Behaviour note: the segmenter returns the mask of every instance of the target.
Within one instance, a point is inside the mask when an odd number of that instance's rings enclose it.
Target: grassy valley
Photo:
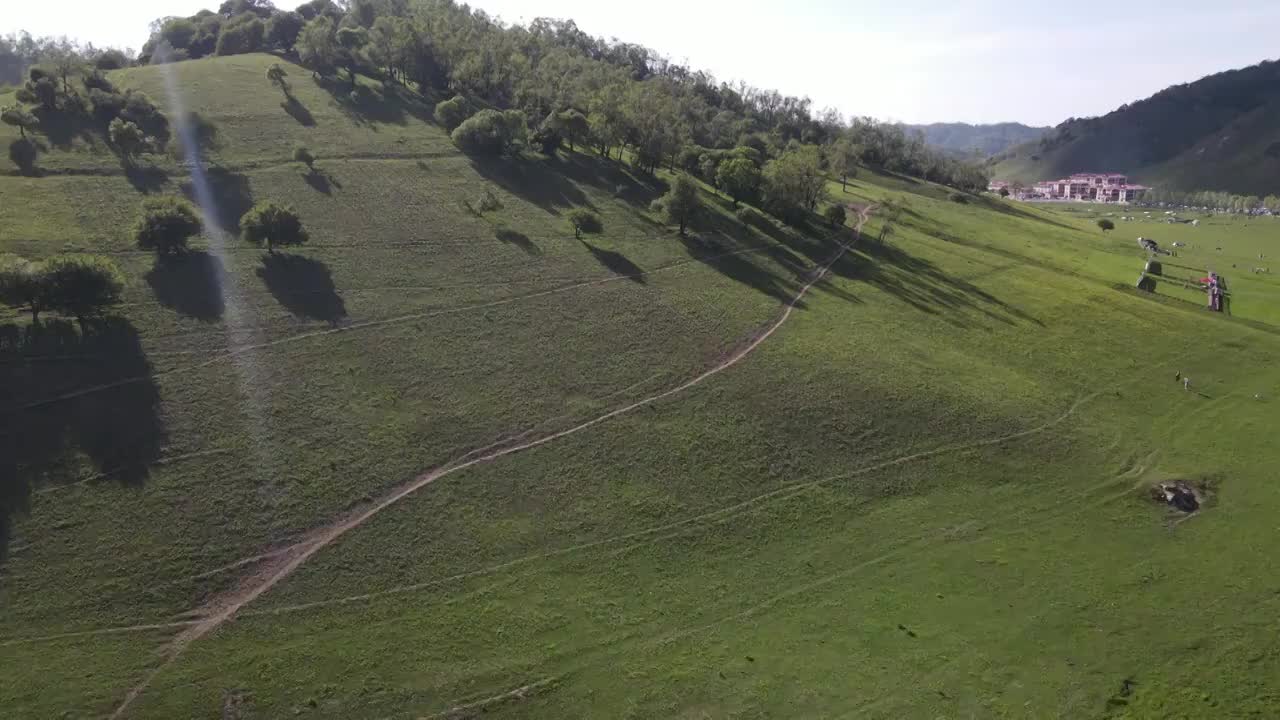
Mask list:
[[[114,85],[144,91],[170,119],[193,113],[214,133],[197,168],[179,154],[153,155],[129,167],[92,131],[49,144],[36,172],[0,174],[0,251],[34,259],[85,251],[113,259],[128,280],[122,298],[90,332],[52,312],[35,331],[26,312],[0,308],[0,385],[8,466],[0,501],[6,531],[0,582],[0,701],[10,717],[244,718],[595,717],[1243,717],[1272,715],[1280,702],[1280,643],[1271,632],[1280,594],[1269,544],[1280,495],[1272,477],[1280,340],[1272,277],[1226,267],[1268,251],[1280,228],[1272,218],[1099,231],[1098,212],[1005,202],[851,157],[847,183],[831,157],[819,191],[848,217],[827,223],[810,208],[781,222],[761,196],[737,202],[677,160],[646,170],[641,148],[524,149],[494,158],[459,152],[436,108],[446,97],[362,75],[320,77],[279,55],[248,53],[110,71]],[[1232,314],[1207,313],[1193,296],[1131,289],[1143,261],[1135,235],[1188,240],[1185,275],[1209,265],[1231,280]],[[132,227],[144,197],[198,197],[202,175],[208,183],[207,231],[181,259],[165,262],[136,247]],[[244,214],[262,200],[293,206],[311,234],[308,243],[272,254],[235,237]],[[1176,479],[1197,487],[1204,505],[1191,515],[1151,500],[1152,485]],[[689,180],[701,205],[682,235],[659,200]],[[576,237],[566,218],[589,209],[604,229]],[[289,96],[265,79],[274,63],[288,71]],[[292,159],[297,144],[317,155],[312,167]]]

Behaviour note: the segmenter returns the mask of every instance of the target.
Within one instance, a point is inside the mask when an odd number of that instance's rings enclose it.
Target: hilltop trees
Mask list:
[[[339,64],[339,53],[340,49],[334,36],[334,22],[328,15],[321,15],[309,21],[302,30],[295,44],[295,48],[302,63],[312,69],[314,73],[326,75]]]
[[[185,200],[171,196],[144,199],[142,206],[142,213],[135,225],[134,234],[137,245],[140,249],[153,250],[161,257],[176,255],[186,251],[189,239],[201,232],[201,220],[193,205]]]
[[[274,254],[276,247],[303,244],[310,238],[294,208],[270,202],[262,202],[253,206],[241,220],[243,236],[246,241],[259,246],[265,245],[269,253]]]

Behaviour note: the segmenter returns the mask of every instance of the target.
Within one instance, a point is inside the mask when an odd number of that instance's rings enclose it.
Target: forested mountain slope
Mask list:
[[[1251,67],[1219,73],[1188,84],[1175,86],[1101,117],[1068,120],[1038,141],[1026,143],[997,157],[993,169],[995,178],[1027,182],[1060,177],[1076,172],[1124,172],[1143,183],[1179,190],[1214,190],[1261,196],[1280,193],[1280,62],[1270,61]]]
[[[989,157],[1021,144],[1038,139],[1052,128],[1034,127],[1019,123],[1008,122],[989,124],[948,123],[936,123],[904,126],[910,131],[922,131],[926,143],[933,147],[967,156]]]

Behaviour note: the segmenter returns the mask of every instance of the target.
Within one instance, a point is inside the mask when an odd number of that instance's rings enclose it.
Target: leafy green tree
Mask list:
[[[26,138],[26,131],[29,129],[33,130],[37,128],[39,124],[38,120],[34,115],[24,108],[20,106],[12,106],[0,111],[0,120],[6,124],[19,128],[21,138]]]
[[[603,232],[603,222],[597,214],[584,208],[575,208],[567,213],[566,217],[569,224],[574,233],[576,239],[581,239],[583,234],[597,234]]]
[[[166,43],[173,49],[188,49],[200,30],[196,22],[188,18],[171,18],[162,25],[158,34],[158,39]]]
[[[451,132],[464,122],[470,114],[469,105],[463,95],[455,95],[454,97],[437,104],[434,111],[435,118],[447,131]]]
[[[135,225],[134,234],[139,249],[155,251],[161,257],[185,253],[190,238],[200,233],[202,227],[200,218],[194,206],[186,200],[172,196],[146,198],[142,204],[142,212]]]
[[[733,158],[720,163],[716,173],[716,183],[718,187],[728,193],[732,199],[734,208],[738,206],[739,201],[754,194],[760,183],[761,175],[759,168],[752,162],[744,158]]]
[[[832,227],[838,227],[845,223],[847,216],[844,206],[837,204],[831,204],[824,211],[823,216]]]
[[[454,130],[451,136],[455,144],[466,153],[481,155],[495,155],[512,152],[525,139],[527,132],[523,114],[518,111],[510,110],[503,112],[487,109],[479,112],[467,119]]]
[[[70,77],[82,74],[88,66],[87,58],[80,50],[65,39],[52,45],[47,53],[49,64],[60,79],[62,84],[62,92],[67,95],[71,94]]]
[[[1099,228],[1105,232],[1108,232],[1115,229],[1115,225],[1114,222],[1107,218],[1103,218],[1098,220],[1096,224]]]
[[[310,0],[297,7],[296,11],[307,21],[323,16],[335,22],[340,19],[343,15],[341,8],[332,0]]]
[[[46,110],[53,110],[57,109],[58,89],[53,79],[44,74],[43,71],[33,68],[30,72],[30,79],[20,88],[15,92],[15,98],[20,102],[30,104],[38,104]]]
[[[124,68],[130,66],[130,60],[120,49],[110,48],[101,52],[94,60],[94,67],[99,70],[108,70]]]
[[[272,85],[276,87],[288,98],[292,97],[290,84],[287,79],[288,75],[287,71],[278,63],[273,63],[268,69],[266,73],[267,78]]]
[[[338,65],[340,49],[334,36],[334,21],[327,15],[320,15],[309,21],[304,27],[295,45],[296,50],[302,63],[313,71],[313,74],[328,75]]]
[[[847,138],[840,138],[829,147],[828,154],[828,163],[832,172],[840,177],[842,184],[842,192],[847,192],[847,183],[849,178],[857,175],[857,163],[859,155],[851,140]]]
[[[127,121],[121,118],[115,118],[109,125],[109,140],[119,151],[126,164],[132,164],[135,158],[142,154],[148,147],[147,138],[135,123]]]
[[[82,326],[86,319],[100,314],[105,307],[117,302],[125,284],[124,276],[115,264],[106,258],[82,254],[53,256],[44,263],[43,272],[47,286],[49,307],[63,314],[75,316]]]
[[[266,25],[261,18],[249,13],[245,13],[234,17],[223,25],[217,40],[215,53],[220,56],[257,52],[262,47],[266,32]]]
[[[696,183],[686,175],[681,174],[676,177],[668,193],[664,196],[663,203],[664,213],[667,221],[678,225],[680,234],[684,236],[687,225],[695,216],[701,207],[701,201],[698,194]]]
[[[49,290],[46,273],[42,264],[28,261],[15,255],[0,255],[0,302],[12,307],[24,309],[30,313],[33,323],[39,322],[39,313],[48,306]]]
[[[800,210],[813,210],[824,195],[825,181],[821,171],[819,154],[815,145],[802,145],[794,149],[785,151],[777,158],[766,165],[763,174],[767,202],[771,211],[784,218],[793,219]]]
[[[368,43],[368,31],[362,27],[343,27],[337,31],[336,39],[341,51],[341,59],[347,70],[350,78],[352,90],[355,90],[357,81],[356,71],[359,64],[361,49]]]
[[[292,51],[305,22],[303,18],[299,13],[291,11],[274,13],[267,21],[266,30],[266,43],[270,46],[286,52]]]
[[[557,114],[559,129],[569,144],[570,152],[574,151],[576,143],[582,142],[590,134],[590,125],[586,116],[576,109],[570,109]]]
[[[253,206],[241,221],[244,240],[259,246],[265,245],[269,253],[274,254],[276,247],[303,244],[310,238],[294,208],[270,202],[262,202]]]

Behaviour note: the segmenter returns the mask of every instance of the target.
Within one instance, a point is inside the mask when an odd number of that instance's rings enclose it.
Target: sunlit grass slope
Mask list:
[[[1128,290],[1143,259],[1132,239],[1100,233],[1091,218],[975,197],[957,204],[942,187],[865,170],[836,201],[876,208],[862,238],[752,355],[702,384],[544,445],[446,476],[342,537],[158,674],[127,715],[135,718],[218,717],[414,718],[458,711],[504,717],[1232,717],[1275,712],[1280,674],[1274,529],[1280,494],[1273,479],[1279,340],[1265,311],[1231,318]],[[542,437],[675,387],[720,362],[764,329],[850,233],[739,223],[719,197],[683,240],[648,210],[665,182],[583,154],[478,164],[455,152],[424,110],[353,115],[299,68],[289,71],[315,125],[299,124],[262,77],[270,57],[248,56],[177,65],[192,106],[214,122],[225,142],[212,175],[226,226],[255,199],[295,204],[313,239],[280,261],[237,243],[227,255],[228,295],[207,283],[211,254],[173,270],[132,249],[127,228],[142,194],[100,154],[51,153],[41,162],[62,174],[0,178],[0,249],[38,257],[70,248],[112,254],[132,279],[112,340],[4,355],[9,431],[33,426],[59,442],[26,450],[46,477],[21,491],[0,592],[0,704],[16,717],[104,716],[154,667],[177,627],[196,607],[253,571],[236,562],[274,550],[424,472],[503,439]],[[1214,494],[1202,513],[1186,519],[1149,500],[1151,483],[1174,478],[1209,484]],[[562,216],[572,207],[595,207],[606,232],[575,241]],[[121,78],[164,100],[156,67]],[[286,160],[297,141],[318,152],[317,174]],[[187,174],[162,162],[169,176],[150,192],[184,192]],[[1234,307],[1249,308],[1254,287],[1241,280]],[[1194,377],[1193,393],[1174,383],[1175,371]],[[502,207],[476,211],[488,191]]]

